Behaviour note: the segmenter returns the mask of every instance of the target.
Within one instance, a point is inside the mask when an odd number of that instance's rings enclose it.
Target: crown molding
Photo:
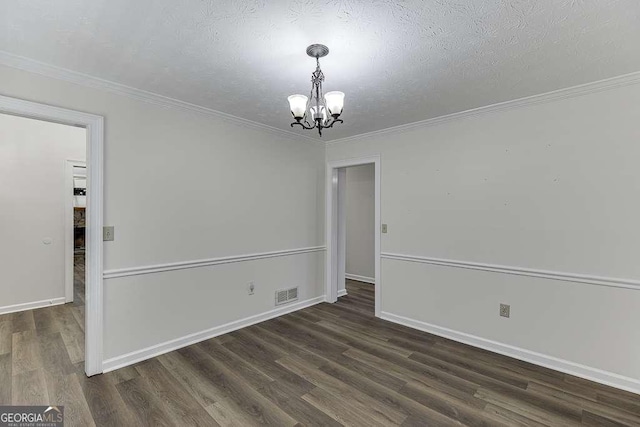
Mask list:
[[[327,141],[326,144],[333,144],[354,141],[377,136],[407,131],[414,129],[433,126],[453,121],[501,111],[514,109],[576,97],[636,84],[640,84],[640,72],[632,73],[544,93],[493,104],[463,111],[428,119],[347,137]]]
[[[125,85],[35,60],[0,50],[0,64],[9,67],[84,86],[105,91],[130,98],[164,107],[180,109],[187,111],[215,117],[232,123],[282,136],[314,143],[325,143],[322,140],[282,129],[229,114],[216,110]]]
[[[5,66],[88,87],[102,90],[164,107],[180,109],[214,117],[243,126],[307,142],[326,144],[333,144],[354,141],[376,136],[406,131],[418,128],[433,126],[456,120],[507,110],[576,97],[640,83],[640,71],[545,93],[493,104],[437,117],[347,137],[326,141],[271,126],[202,106],[96,77],[24,57],[0,50],[0,64]]]

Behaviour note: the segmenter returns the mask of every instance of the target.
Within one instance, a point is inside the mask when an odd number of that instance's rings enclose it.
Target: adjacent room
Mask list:
[[[640,4],[632,0],[460,0],[347,0],[49,1],[0,3],[0,425],[137,426],[460,426],[640,426],[640,167]]]
[[[377,227],[375,223],[375,163],[355,165],[338,169],[338,232],[339,250],[344,252],[344,259],[340,261],[345,264],[339,268],[344,272],[344,278],[340,278],[338,285],[338,297],[351,295],[343,301],[353,304],[368,313],[373,314],[376,296],[375,289],[376,274],[375,261],[375,240]]]

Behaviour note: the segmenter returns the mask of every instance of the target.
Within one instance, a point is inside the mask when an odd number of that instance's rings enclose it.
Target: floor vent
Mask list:
[[[285,304],[298,299],[298,287],[289,289],[276,291],[275,294],[275,306]]]

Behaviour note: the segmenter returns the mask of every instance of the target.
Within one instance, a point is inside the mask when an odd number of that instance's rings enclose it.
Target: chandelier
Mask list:
[[[322,86],[324,79],[324,75],[320,67],[319,58],[326,56],[329,52],[328,46],[320,44],[313,44],[306,48],[307,55],[315,57],[317,66],[311,77],[312,86],[310,95],[309,97],[299,94],[292,95],[288,97],[291,113],[296,121],[291,123],[291,127],[298,125],[305,129],[309,130],[317,128],[320,136],[322,136],[322,130],[326,128],[331,128],[335,123],[344,123],[339,117],[343,110],[345,93],[337,91],[331,91],[323,95]]]

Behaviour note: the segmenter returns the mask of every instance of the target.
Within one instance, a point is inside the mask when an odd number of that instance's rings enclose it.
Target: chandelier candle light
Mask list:
[[[344,123],[339,117],[343,110],[345,93],[337,91],[331,91],[323,95],[322,86],[324,79],[324,75],[320,67],[319,58],[326,56],[330,52],[327,46],[320,44],[313,44],[308,47],[306,51],[309,56],[316,58],[317,68],[312,74],[311,80],[312,84],[311,92],[309,97],[299,94],[292,95],[288,97],[291,113],[296,121],[291,123],[291,127],[298,125],[307,130],[317,128],[320,136],[322,136],[322,129],[327,128],[331,128],[336,123]],[[310,115],[311,123],[307,120]]]

